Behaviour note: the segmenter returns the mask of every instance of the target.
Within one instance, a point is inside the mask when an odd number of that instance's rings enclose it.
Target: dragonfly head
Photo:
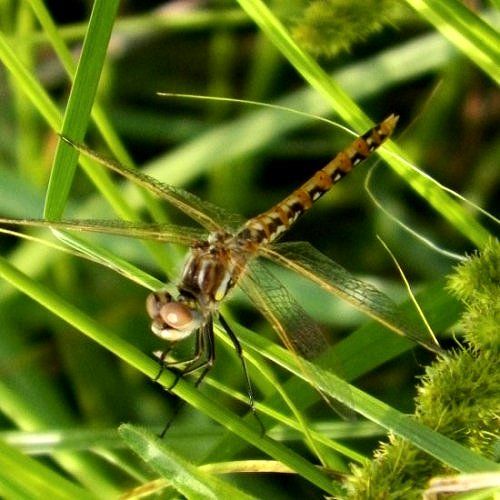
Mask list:
[[[154,334],[165,340],[172,342],[176,342],[187,337],[200,327],[203,319],[195,300],[182,295],[176,300],[166,291],[159,291],[150,294],[147,298],[146,304],[147,312],[152,320],[151,329]]]

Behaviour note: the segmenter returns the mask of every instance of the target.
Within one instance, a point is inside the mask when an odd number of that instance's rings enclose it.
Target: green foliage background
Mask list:
[[[146,197],[85,160],[71,179],[78,158],[73,148],[57,145],[59,131],[127,164],[138,164],[159,179],[192,191],[234,212],[250,217],[276,203],[351,140],[339,129],[293,113],[233,103],[160,97],[158,91],[259,100],[341,120],[360,132],[369,126],[366,115],[376,122],[393,112],[401,116],[396,142],[404,156],[441,183],[492,213],[498,196],[498,52],[494,52],[496,32],[457,1],[438,1],[428,10],[418,6],[428,3],[407,1],[407,9],[384,1],[384,9],[374,16],[373,2],[355,3],[371,15],[331,16],[338,2],[323,2],[331,17],[335,18],[342,30],[331,30],[321,47],[321,29],[309,37],[312,8],[294,2],[293,10],[276,1],[269,14],[259,1],[212,2],[199,6],[185,2],[157,5],[155,2],[73,1],[71,8],[52,8],[40,0],[0,2],[0,213],[4,217],[154,218],[185,224],[186,218]],[[2,430],[0,490],[8,497],[112,497],[164,474],[186,496],[235,495],[233,488],[261,498],[319,498],[324,491],[340,495],[340,485],[315,469],[317,451],[336,472],[348,472],[348,462],[366,463],[384,432],[363,420],[344,423],[292,374],[288,391],[308,422],[312,436],[264,422],[276,445],[259,438],[254,420],[238,417],[245,414],[245,388],[239,362],[230,347],[218,345],[218,360],[210,381],[198,391],[180,383],[181,396],[197,408],[185,407],[164,440],[170,452],[158,465],[147,453],[162,447],[152,436],[128,428],[121,431],[126,441],[152,468],[127,448],[114,429],[124,421],[159,431],[175,407],[175,400],[150,380],[156,365],[146,355],[163,347],[150,333],[143,306],[146,289],[107,268],[73,257],[38,243],[1,236],[1,273],[6,280],[0,282],[0,421]],[[290,240],[307,240],[350,271],[374,282],[400,303],[408,299],[392,262],[375,235],[380,235],[398,257],[444,347],[455,343],[447,330],[457,322],[460,306],[444,289],[444,279],[456,262],[415,239],[373,205],[363,186],[370,165],[364,165],[334,189],[286,236]],[[338,342],[331,361],[366,394],[377,397],[395,410],[412,413],[416,377],[434,357],[420,349],[408,353],[410,345],[387,333],[347,306],[293,275],[279,273],[313,318],[325,328],[333,345]],[[384,208],[437,245],[460,254],[482,247],[497,228],[491,220],[451,201],[440,188],[415,174],[400,160],[384,155],[399,176],[381,162],[371,176],[371,188]],[[121,238],[84,237],[161,280],[175,280],[183,258],[182,248],[147,245]],[[223,485],[183,461],[201,464],[268,458],[269,455],[294,468],[298,474],[225,475]],[[281,389],[291,375],[288,372],[258,359],[249,371],[259,400],[270,406],[277,402],[274,383]],[[267,350],[257,339],[275,338],[263,319],[236,293],[226,314],[259,335],[243,344]],[[444,450],[426,450],[461,472],[488,468],[477,454],[460,459]],[[281,29],[280,18],[303,46],[320,59],[321,68]],[[494,1],[480,5],[488,23],[499,23]],[[95,8],[74,87],[71,86],[92,8]],[[400,430],[396,416],[381,417],[385,428]],[[229,433],[206,416],[219,409],[218,420],[237,433]],[[218,384],[229,387],[244,403],[220,392]],[[419,428],[409,429],[417,445],[423,441]],[[275,462],[257,467],[262,472],[276,467]],[[29,231],[48,239],[47,231]],[[290,411],[278,406],[283,419]],[[31,301],[20,289],[46,306]],[[12,264],[30,278],[15,273]]]

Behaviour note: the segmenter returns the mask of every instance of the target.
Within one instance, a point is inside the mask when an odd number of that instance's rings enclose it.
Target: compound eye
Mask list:
[[[163,305],[160,310],[160,315],[163,320],[169,327],[178,330],[193,330],[198,324],[196,312],[189,308],[185,305],[177,302],[171,302]]]
[[[164,291],[158,292],[149,294],[146,300],[146,309],[148,314],[151,319],[155,319],[160,313],[162,306],[172,301],[172,297],[169,293]]]

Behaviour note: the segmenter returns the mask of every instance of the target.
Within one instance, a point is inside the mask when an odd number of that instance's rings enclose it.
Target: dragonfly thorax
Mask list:
[[[150,294],[147,300],[147,310],[152,322],[151,328],[153,333],[166,340],[174,342],[184,339],[200,327],[217,309],[219,304],[234,286],[243,271],[246,260],[243,250],[236,243],[233,235],[222,232],[213,232],[206,241],[200,241],[193,245],[184,266],[178,286],[179,294],[176,300],[166,291],[161,291]]]
[[[178,289],[183,293],[188,293],[197,299],[201,307],[209,312],[215,309],[233,287],[242,271],[244,260],[239,248],[234,243],[234,236],[223,232],[213,232],[206,241],[199,242],[193,246],[184,266]]]

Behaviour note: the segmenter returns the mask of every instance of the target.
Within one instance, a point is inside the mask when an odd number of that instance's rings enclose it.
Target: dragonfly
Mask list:
[[[149,190],[189,216],[203,228],[183,227],[171,224],[102,220],[60,220],[0,218],[0,223],[115,234],[189,245],[189,252],[174,294],[163,288],[152,293],[146,299],[146,309],[151,321],[151,331],[170,345],[160,356],[162,367],[173,368],[182,376],[197,371],[199,384],[215,362],[214,323],[218,320],[231,339],[242,361],[248,387],[250,404],[253,408],[253,396],[239,341],[219,311],[220,305],[236,285],[240,286],[277,332],[285,346],[301,358],[314,359],[329,347],[321,329],[261,260],[266,259],[300,274],[335,295],[346,300],[396,333],[403,335],[434,351],[438,350],[417,327],[408,323],[407,319],[399,314],[393,301],[375,287],[358,279],[306,242],[278,242],[288,229],[327,192],[356,166],[367,158],[392,135],[398,120],[397,115],[391,115],[356,139],[288,196],[266,211],[246,221],[182,189],[162,183],[146,174],[103,157],[85,146],[76,144],[67,138],[61,137],[83,154]],[[195,349],[188,359],[167,361],[167,355],[175,344],[191,336],[195,338]],[[311,384],[317,388],[313,374],[307,373]]]

